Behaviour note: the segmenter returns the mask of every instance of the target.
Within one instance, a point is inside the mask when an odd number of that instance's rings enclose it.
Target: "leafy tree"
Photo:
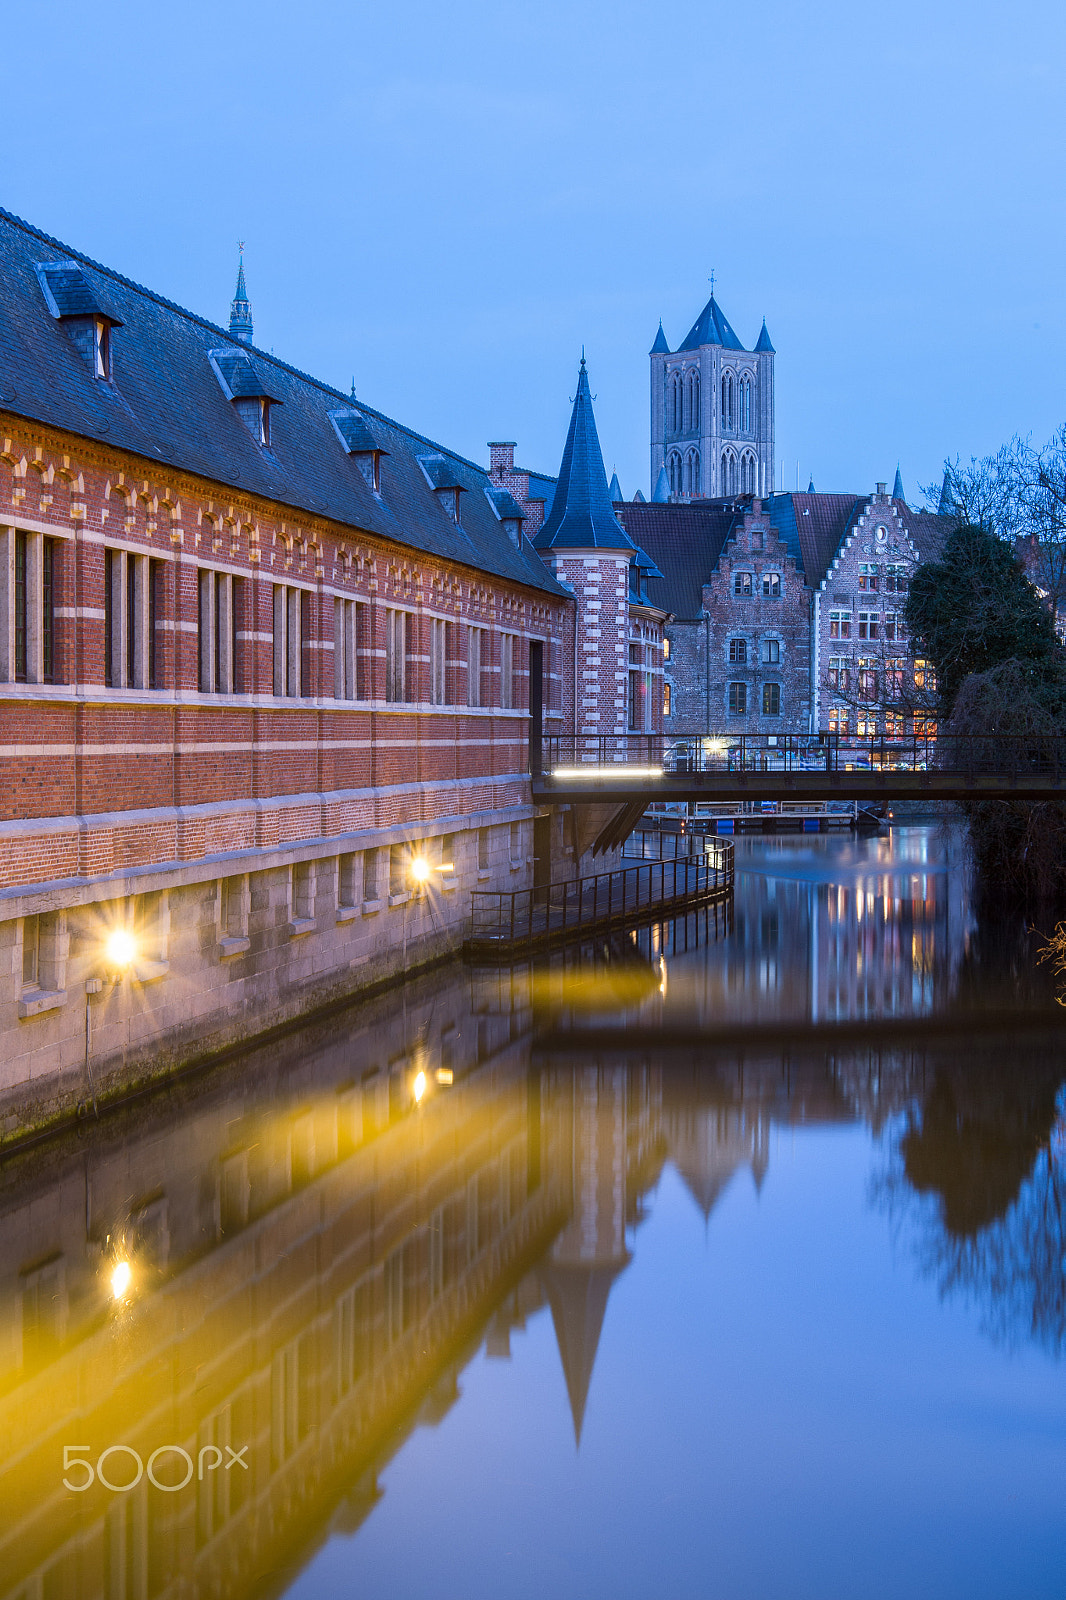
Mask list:
[[[1053,619],[1008,544],[986,528],[963,522],[949,535],[940,561],[921,564],[912,578],[905,613],[911,634],[932,661],[936,670],[942,716],[951,714],[965,678],[1012,660],[1030,662],[1037,678],[1056,688],[1055,698],[1062,696],[1058,684],[1064,676],[1064,653],[1055,632]]]

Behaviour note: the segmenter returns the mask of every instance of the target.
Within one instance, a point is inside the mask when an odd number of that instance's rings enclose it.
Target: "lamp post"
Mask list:
[[[133,965],[137,954],[136,938],[127,927],[115,927],[103,942],[102,955],[108,969],[108,975],[112,988],[116,988]],[[85,985],[85,1069],[95,1115],[99,1116],[97,1098],[91,1068],[92,1036],[92,1022],[91,999],[102,992],[105,986],[105,978],[94,976],[87,979]]]

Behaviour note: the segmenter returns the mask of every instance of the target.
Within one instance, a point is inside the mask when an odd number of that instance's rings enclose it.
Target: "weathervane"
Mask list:
[[[715,283],[715,271],[712,267],[712,270],[708,280],[710,284],[712,297],[713,299]]]

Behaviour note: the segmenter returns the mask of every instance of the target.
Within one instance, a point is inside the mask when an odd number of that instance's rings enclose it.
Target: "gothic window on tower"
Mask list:
[[[671,494],[680,494],[682,490],[683,477],[682,468],[682,460],[681,455],[675,452],[670,455],[668,463],[668,472]]]
[[[682,423],[682,378],[679,371],[675,371],[670,378],[669,403],[668,412],[670,430],[675,433],[681,431]]]
[[[721,471],[721,491],[724,496],[731,496],[737,494],[737,460],[731,451],[727,451],[722,454]]]
[[[736,397],[734,377],[731,373],[725,373],[721,381],[721,419],[723,429],[734,430],[736,425]]]
[[[698,496],[700,491],[700,459],[698,451],[691,451],[686,459],[685,468],[685,492],[691,496]]]
[[[756,461],[754,456],[749,452],[743,456],[741,463],[741,481],[740,492],[746,494],[754,494],[756,489]]]
[[[752,405],[753,387],[751,377],[746,375],[741,379],[739,391],[739,431],[749,434],[752,430],[753,404]]]
[[[692,367],[688,372],[686,382],[685,407],[685,425],[688,430],[698,431],[700,424],[700,381],[698,369]]]

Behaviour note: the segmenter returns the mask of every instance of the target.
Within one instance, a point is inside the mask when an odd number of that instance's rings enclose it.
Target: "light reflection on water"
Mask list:
[[[127,1600],[290,1592],[295,1596],[989,1595],[1060,1594],[1066,1394],[1058,1361],[1066,1328],[1063,1065],[1054,1007],[1025,946],[975,922],[957,840],[918,828],[877,840],[739,840],[735,917],[712,909],[532,972],[447,972],[360,1007],[0,1167],[0,1597]],[[64,1448],[104,1472],[83,1494],[63,1486]]]

